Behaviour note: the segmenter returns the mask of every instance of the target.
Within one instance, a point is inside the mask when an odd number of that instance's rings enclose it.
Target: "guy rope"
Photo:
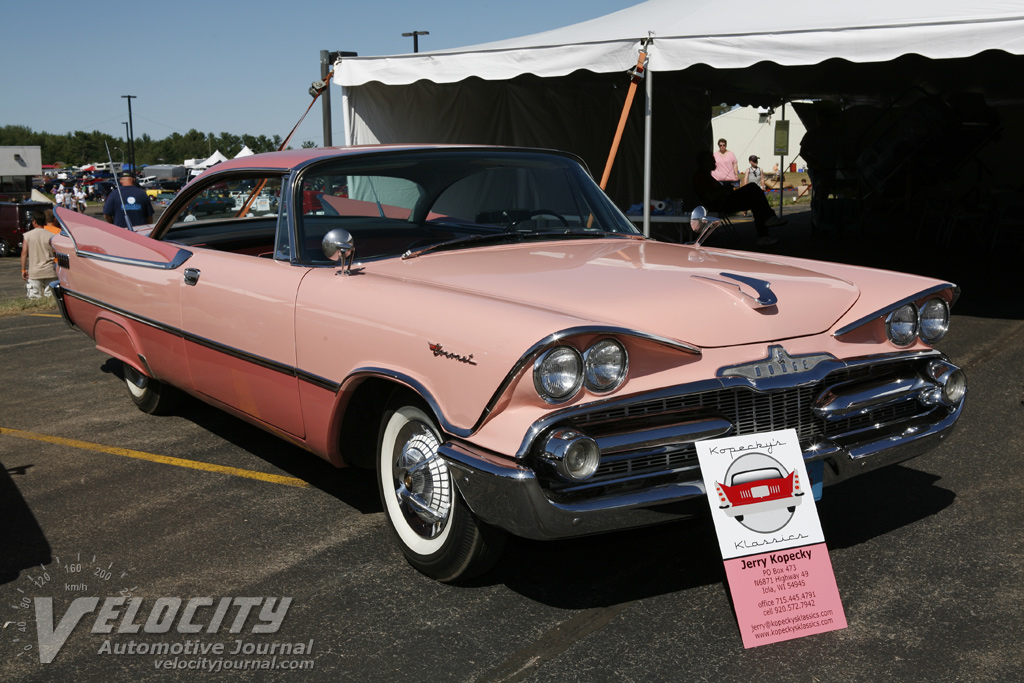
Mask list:
[[[606,188],[626,123],[631,106],[638,84],[644,79],[647,59],[647,49],[652,40],[650,36],[641,42],[637,64],[629,73],[631,77],[630,84],[614,138],[600,183],[602,191]]]

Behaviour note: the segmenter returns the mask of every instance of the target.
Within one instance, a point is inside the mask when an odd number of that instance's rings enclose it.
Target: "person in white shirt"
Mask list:
[[[748,159],[750,166],[744,173],[744,185],[749,184],[756,184],[763,191],[765,187],[764,175],[758,164],[759,158],[755,155],[751,155]]]

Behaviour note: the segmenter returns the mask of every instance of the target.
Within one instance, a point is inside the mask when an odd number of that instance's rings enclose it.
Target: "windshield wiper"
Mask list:
[[[408,250],[400,257],[404,260],[414,258],[425,253],[437,250],[451,248],[458,248],[464,244],[473,243],[486,240],[498,243],[509,241],[520,241],[521,237],[518,233],[502,232],[477,235],[471,235],[452,239],[426,246],[416,250]]]
[[[472,235],[453,239],[426,246],[420,249],[406,251],[402,256],[403,260],[413,258],[428,252],[451,248],[460,248],[465,244],[489,241],[497,243],[510,242],[519,242],[534,238],[570,238],[603,239],[615,238],[620,239],[644,239],[642,235],[633,235],[622,233],[610,233],[601,231],[578,229],[566,229],[562,230],[530,231],[513,231],[480,235]]]

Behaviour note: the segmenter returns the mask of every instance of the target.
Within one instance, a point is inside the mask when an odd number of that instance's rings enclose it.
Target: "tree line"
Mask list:
[[[0,128],[0,146],[40,146],[43,165],[61,164],[67,166],[78,166],[108,160],[107,145],[113,162],[128,162],[129,151],[124,140],[98,131],[57,134],[34,131],[27,126],[7,125]],[[276,151],[283,141],[279,135],[268,136],[236,135],[225,132],[215,135],[193,129],[184,134],[175,132],[162,140],[154,140],[146,133],[134,140],[137,165],[180,164],[186,159],[205,159],[218,150],[230,159],[247,146],[255,153]],[[313,141],[302,142],[302,147],[314,147]]]

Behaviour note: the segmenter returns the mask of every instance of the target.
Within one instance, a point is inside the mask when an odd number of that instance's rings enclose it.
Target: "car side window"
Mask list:
[[[345,229],[356,238],[358,256],[370,257],[403,249],[408,242],[407,233],[411,230],[410,219],[424,195],[424,189],[413,180],[381,174],[363,173],[348,173],[341,175],[329,169],[321,173],[305,175],[302,179],[297,201],[301,203],[302,210],[299,219],[303,261],[315,265],[334,265],[322,252],[321,246],[324,236],[331,230],[337,228]]]
[[[282,179],[278,176],[259,176],[248,175],[236,177],[221,177],[211,181],[178,208],[163,238],[191,246],[197,246],[257,256],[273,256],[275,249],[275,238],[281,202]]]

